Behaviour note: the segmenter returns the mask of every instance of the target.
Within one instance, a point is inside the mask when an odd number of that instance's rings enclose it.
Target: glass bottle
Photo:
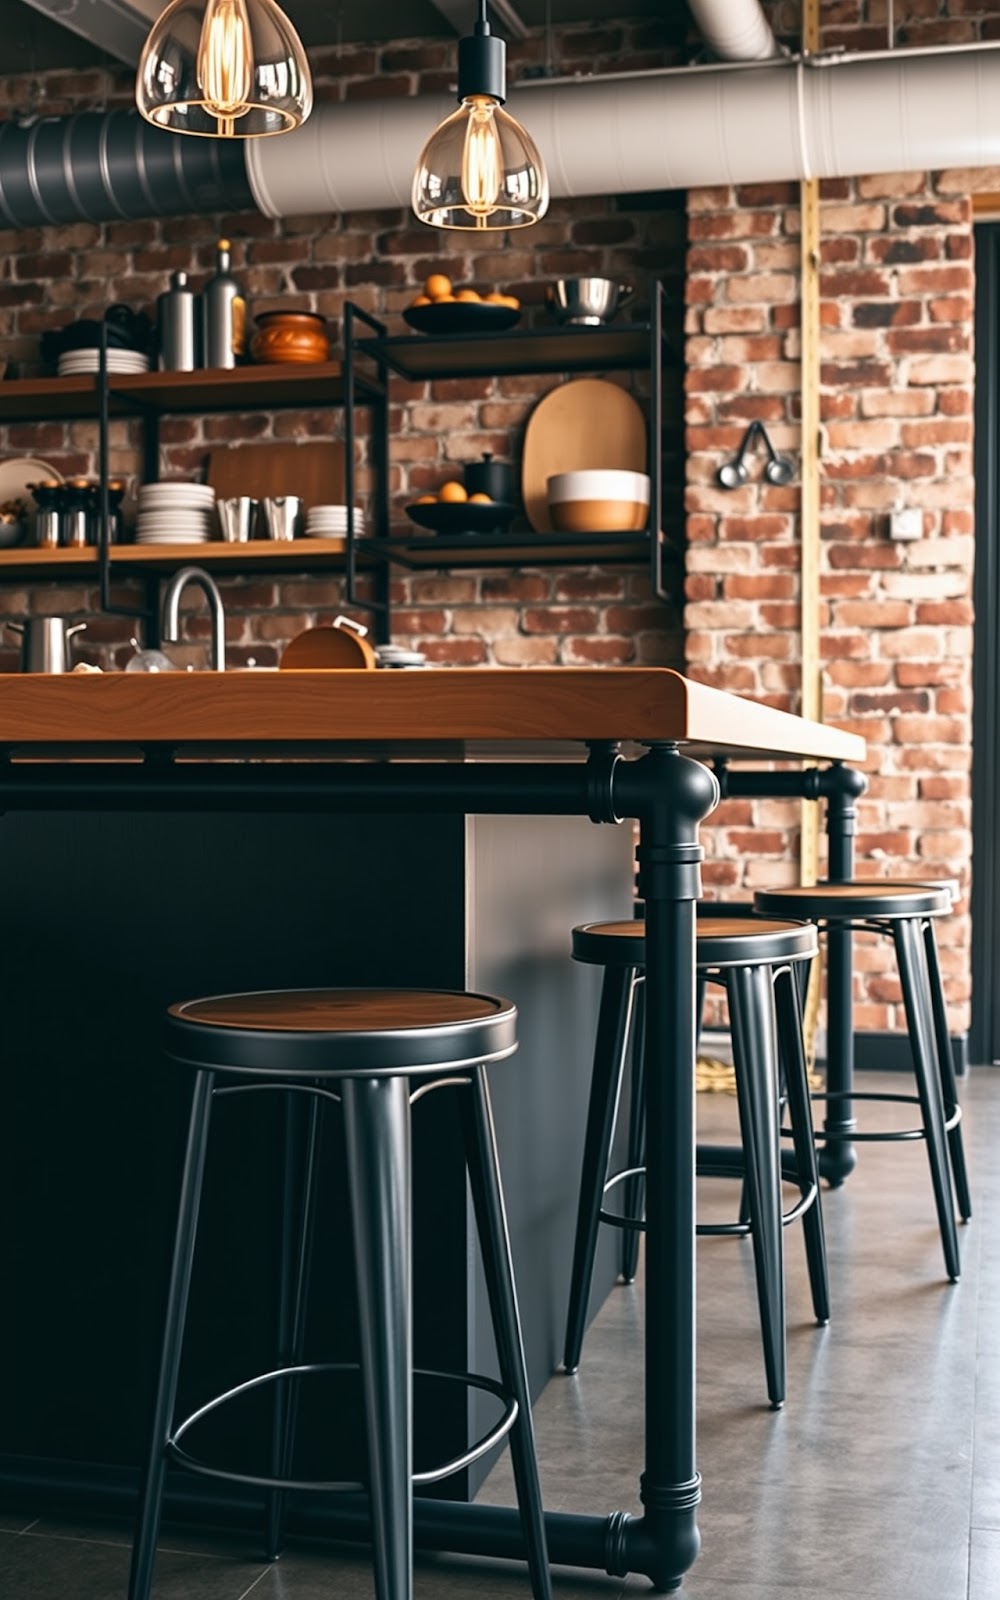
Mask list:
[[[202,319],[202,358],[204,366],[210,368],[232,368],[244,357],[246,350],[246,303],[240,286],[230,269],[230,241],[223,239],[218,242],[216,271],[203,290],[201,299]]]

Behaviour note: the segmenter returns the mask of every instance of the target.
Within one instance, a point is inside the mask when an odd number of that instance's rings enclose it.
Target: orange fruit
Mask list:
[[[498,303],[513,309],[520,309],[521,303],[517,297],[509,295],[502,295]]]
[[[437,497],[432,494],[426,494],[418,497],[414,503],[417,504],[437,504]]]
[[[456,301],[479,303],[481,299],[480,295],[474,289],[464,288],[457,291],[454,297]]]
[[[492,503],[492,497],[484,492],[477,492],[468,496],[468,502],[471,504],[485,504]]]
[[[487,293],[483,298],[486,303],[495,304],[505,304],[507,298],[503,293],[494,290]]]
[[[410,306],[416,307],[428,305],[432,303],[428,296],[422,294],[413,299]]]
[[[442,485],[438,492],[438,501],[442,503],[462,503],[467,501],[469,497],[463,485],[455,480],[451,480]]]
[[[439,273],[429,275],[424,284],[424,293],[433,301],[452,297],[452,282],[446,275]]]

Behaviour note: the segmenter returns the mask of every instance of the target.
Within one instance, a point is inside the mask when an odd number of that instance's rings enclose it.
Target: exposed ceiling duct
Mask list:
[[[758,66],[720,66],[518,85],[517,104],[546,158],[553,196],[613,195],[704,186],[1000,164],[1000,47],[982,45],[942,50],[784,60]],[[248,142],[187,139],[159,131],[129,112],[93,113],[0,126],[0,224],[14,226],[258,208],[269,217],[409,206],[414,157],[452,102],[442,96],[320,104],[304,127],[289,136]]]
[[[25,126],[15,123],[0,124],[0,220],[4,226],[23,227],[87,220],[96,221],[238,210],[253,207],[253,196],[248,184],[243,150],[237,141],[181,138],[154,128],[132,111],[118,110],[106,113],[86,112],[63,118],[40,119]]]
[[[708,67],[517,86],[517,108],[545,156],[553,197],[599,195],[897,171],[1000,165],[1000,50],[991,44],[955,49],[785,60],[757,67]],[[257,141],[248,151],[248,176],[257,206],[268,216],[408,206],[415,153],[440,118],[442,100],[423,98],[321,104],[303,128],[280,140]]]
[[[782,53],[758,0],[688,0],[688,5],[700,33],[714,56],[723,61],[762,61],[779,57]]]

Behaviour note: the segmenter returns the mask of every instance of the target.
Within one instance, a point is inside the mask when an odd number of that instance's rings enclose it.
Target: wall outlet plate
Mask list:
[[[918,507],[892,511],[889,518],[889,531],[891,539],[901,541],[911,541],[920,539],[923,534],[923,513]]]

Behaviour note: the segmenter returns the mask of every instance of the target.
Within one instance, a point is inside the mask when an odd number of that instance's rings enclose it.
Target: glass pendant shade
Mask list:
[[[305,121],[312,108],[312,82],[306,55],[296,31],[274,0],[173,0],[154,25],[144,47],[137,70],[136,101],[140,113],[151,123],[171,131],[209,137],[257,137],[289,132]]]
[[[412,207],[419,220],[436,227],[474,231],[504,230],[528,226],[538,221],[547,210],[549,195],[546,171],[538,149],[525,129],[503,109],[506,87],[504,41],[491,35],[486,14],[486,0],[481,0],[473,35],[458,41],[458,110],[445,119],[434,131],[419,157],[412,186]]]
[[[418,161],[412,192],[412,208],[419,219],[436,227],[470,230],[500,230],[527,226],[538,221],[548,208],[548,181],[538,149],[525,129],[495,101],[486,95],[471,95],[433,132]]]

